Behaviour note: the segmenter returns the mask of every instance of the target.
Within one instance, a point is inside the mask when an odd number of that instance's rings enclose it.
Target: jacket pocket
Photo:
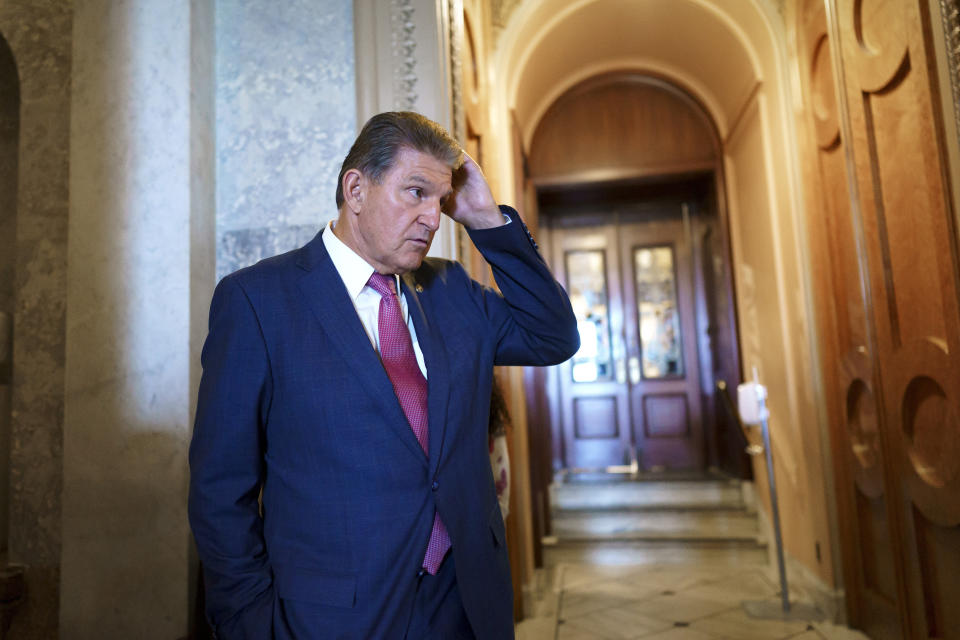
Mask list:
[[[489,524],[493,537],[493,542],[496,547],[502,547],[505,543],[505,527],[499,505],[499,502],[495,501],[491,510],[489,518]]]
[[[280,598],[287,600],[313,603],[342,608],[352,608],[356,601],[356,575],[331,575],[296,567],[274,567],[274,572],[275,589]]]

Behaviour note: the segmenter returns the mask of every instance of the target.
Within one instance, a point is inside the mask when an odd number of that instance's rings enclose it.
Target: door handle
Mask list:
[[[638,385],[641,381],[641,375],[639,358],[635,356],[629,357],[629,369],[630,381],[632,385]]]
[[[621,335],[615,335],[613,342],[613,354],[615,370],[615,377],[617,384],[625,384],[627,380],[627,369],[625,356],[626,351],[623,339]]]
[[[621,357],[616,359],[615,368],[616,366],[616,380],[618,384],[626,384],[626,364],[623,357]]]

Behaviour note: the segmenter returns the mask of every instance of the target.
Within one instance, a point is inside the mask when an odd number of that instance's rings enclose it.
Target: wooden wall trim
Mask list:
[[[550,106],[538,124],[530,145],[529,159],[531,176],[540,184],[633,178],[639,176],[675,173],[707,167],[719,156],[721,147],[716,126],[709,114],[697,100],[679,87],[662,78],[633,72],[621,72],[592,77],[576,85],[561,96]]]
[[[668,163],[645,166],[587,170],[570,173],[546,175],[534,178],[533,183],[537,188],[564,186],[581,185],[585,186],[613,182],[652,178],[671,177],[709,172],[714,170],[717,163],[712,160],[670,164]]]

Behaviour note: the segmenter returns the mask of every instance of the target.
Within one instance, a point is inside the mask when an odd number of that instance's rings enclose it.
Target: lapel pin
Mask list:
[[[415,285],[415,290],[417,293],[421,293],[423,292],[423,288],[420,284],[416,284],[418,285]]]

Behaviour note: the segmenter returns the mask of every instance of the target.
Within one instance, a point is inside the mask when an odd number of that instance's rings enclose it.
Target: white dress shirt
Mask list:
[[[331,221],[322,236],[322,241],[347,291],[361,322],[374,349],[380,354],[378,325],[379,315],[379,307],[382,296],[366,284],[375,269],[360,256],[338,238],[333,232],[335,221]],[[399,276],[394,275],[396,289],[399,294],[402,316],[409,330],[417,362],[426,379],[427,372],[422,352],[419,346],[415,328],[409,314],[406,298],[401,289]]]

